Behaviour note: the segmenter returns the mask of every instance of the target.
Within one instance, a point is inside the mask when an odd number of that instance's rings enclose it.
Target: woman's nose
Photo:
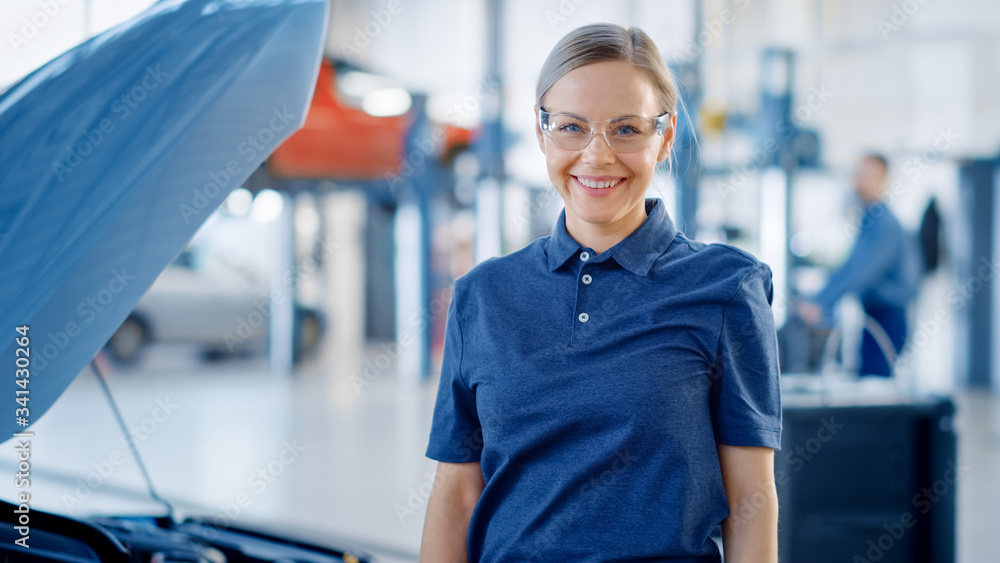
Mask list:
[[[592,165],[606,165],[614,162],[616,157],[607,140],[603,133],[595,131],[587,145],[583,149],[582,161]]]

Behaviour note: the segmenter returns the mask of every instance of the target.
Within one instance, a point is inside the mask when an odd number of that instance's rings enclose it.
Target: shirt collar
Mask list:
[[[602,254],[607,254],[614,258],[621,266],[639,276],[645,277],[653,263],[671,244],[677,233],[673,222],[667,213],[661,198],[645,198],[646,219],[638,228]],[[581,244],[569,235],[565,225],[566,219],[564,206],[550,236],[546,247],[549,271],[555,271],[581,248]]]

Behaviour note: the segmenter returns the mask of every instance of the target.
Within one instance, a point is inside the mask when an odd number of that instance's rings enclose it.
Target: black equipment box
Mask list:
[[[836,563],[954,563],[956,550],[956,515],[957,483],[964,471],[957,458],[957,438],[952,424],[955,408],[951,398],[898,389],[892,380],[872,377],[830,384],[818,376],[785,375],[782,381],[783,433],[782,448],[775,456],[775,477],[779,499],[779,559],[785,562]]]

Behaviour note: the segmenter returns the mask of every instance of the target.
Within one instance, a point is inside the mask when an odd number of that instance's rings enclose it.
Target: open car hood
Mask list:
[[[112,335],[160,273],[179,254],[210,214],[250,175],[279,144],[303,124],[316,81],[328,17],[327,0],[162,0],[141,14],[60,55],[0,94],[0,297],[0,353],[6,373],[0,419],[5,440],[28,427],[45,413]],[[13,399],[17,390],[30,399],[20,406]],[[27,369],[15,378],[12,367]]]

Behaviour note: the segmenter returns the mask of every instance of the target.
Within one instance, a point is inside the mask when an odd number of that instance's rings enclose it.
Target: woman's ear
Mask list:
[[[669,156],[675,139],[676,123],[677,115],[675,111],[670,117],[669,122],[663,134],[663,140],[657,156],[657,161],[661,161],[666,160]]]
[[[545,154],[544,137],[540,127],[540,122],[539,113],[540,105],[536,104],[534,108],[535,119],[534,120],[536,137],[539,145],[539,147],[542,153]]]

